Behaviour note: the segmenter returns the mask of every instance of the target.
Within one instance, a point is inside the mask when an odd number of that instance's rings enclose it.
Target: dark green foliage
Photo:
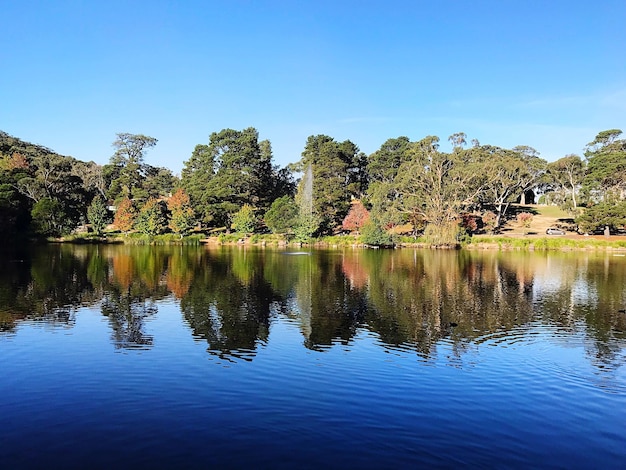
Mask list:
[[[368,158],[367,170],[369,181],[366,200],[371,205],[373,214],[382,223],[386,225],[393,225],[402,223],[403,216],[398,206],[398,201],[400,197],[395,180],[401,165],[410,159],[408,152],[411,143],[408,137],[401,136],[393,139],[389,139],[375,152]]]
[[[140,134],[118,133],[113,145],[115,152],[111,158],[110,165],[113,167],[107,171],[113,176],[112,181],[116,193],[109,196],[115,199],[121,196],[127,197],[131,199],[142,196],[144,194],[138,194],[138,190],[142,185],[142,181],[145,175],[144,160],[146,152],[157,144],[157,139]]]
[[[33,228],[38,233],[53,233],[68,232],[84,220],[89,192],[81,177],[83,163],[73,158],[60,155],[45,147],[28,143],[0,131],[0,153],[2,180],[10,185],[18,193],[13,193],[11,208],[14,212],[12,217],[9,210],[9,223],[14,222],[13,227],[18,231],[23,231],[30,216],[30,211],[36,203],[45,199],[36,212],[43,208],[51,208],[50,201],[54,201],[55,213],[61,211],[64,219],[62,223],[54,221],[47,223],[43,220],[36,222]]]
[[[299,210],[293,198],[289,196],[284,196],[276,199],[272,204],[270,208],[266,213],[264,217],[265,225],[274,233],[288,233],[292,231],[297,224]]]
[[[227,129],[211,134],[208,145],[197,145],[190,159],[185,164],[182,175],[182,184],[189,195],[193,206],[200,220],[207,224],[215,226],[227,226],[231,216],[245,204],[249,204],[263,213],[275,198],[283,195],[282,191],[292,191],[293,186],[287,173],[278,169],[272,165],[272,155],[269,141],[258,141],[258,130],[249,127],[241,131]]]
[[[581,231],[589,233],[608,226],[612,232],[618,229],[626,229],[626,200],[614,203],[606,202],[602,202],[590,206],[585,209],[583,214],[575,220]]]
[[[49,198],[43,198],[35,203],[31,211],[32,225],[35,233],[42,236],[58,237],[65,234],[69,233],[71,228],[66,224],[67,218],[66,214],[63,209],[63,205],[59,201]]]
[[[393,244],[392,237],[381,227],[379,222],[373,219],[370,219],[362,226],[360,240],[365,244],[375,246],[387,246]]]
[[[320,234],[330,233],[340,226],[349,209],[351,196],[359,196],[364,192],[366,183],[365,168],[365,161],[360,154],[357,146],[350,141],[338,142],[326,135],[309,136],[298,167],[303,172],[310,166],[312,173],[312,195],[313,213],[320,222],[319,227]],[[304,179],[300,183],[299,192],[303,191]]]

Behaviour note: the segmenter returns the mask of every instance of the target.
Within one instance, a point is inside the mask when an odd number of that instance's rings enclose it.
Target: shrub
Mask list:
[[[378,246],[385,245],[391,245],[393,242],[392,237],[377,223],[371,219],[363,225],[361,231],[361,242],[368,245]]]
[[[254,214],[254,210],[252,206],[248,204],[244,204],[238,212],[233,215],[232,219],[231,228],[236,231],[245,234],[254,232],[255,227],[257,222],[256,218]]]
[[[533,216],[531,213],[527,212],[522,212],[517,215],[517,220],[520,226],[521,226],[525,228],[530,228],[530,226],[533,220]]]

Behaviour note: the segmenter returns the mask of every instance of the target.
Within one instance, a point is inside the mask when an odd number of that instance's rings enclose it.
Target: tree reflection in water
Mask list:
[[[461,359],[467,351],[483,343],[512,343],[527,340],[537,326],[549,333],[550,342],[570,341],[574,332],[583,339],[591,363],[598,368],[615,367],[624,363],[626,315],[618,311],[626,306],[626,262],[610,253],[520,253],[393,250],[314,250],[302,256],[287,256],[284,252],[243,247],[194,247],[44,246],[20,254],[20,263],[3,262],[7,268],[0,273],[0,328],[12,332],[20,321],[29,318],[72,326],[74,312],[79,306],[100,304],[102,314],[108,318],[116,348],[149,348],[155,340],[145,332],[146,319],[157,312],[158,303],[165,298],[175,299],[196,340],[207,341],[207,351],[222,358],[253,360],[259,345],[268,342],[271,323],[281,317],[298,323],[305,347],[322,352],[336,344],[350,345],[361,330],[369,333],[382,348],[412,350],[425,360],[435,356],[441,344],[451,349],[453,358]]]

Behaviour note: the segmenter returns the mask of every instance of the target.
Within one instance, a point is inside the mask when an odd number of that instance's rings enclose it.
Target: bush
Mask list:
[[[392,237],[375,222],[375,221],[371,219],[362,226],[360,239],[362,243],[369,245],[378,246],[392,245],[393,243]]]
[[[233,215],[232,219],[231,228],[236,231],[241,233],[246,234],[254,232],[255,227],[257,222],[256,218],[254,214],[254,208],[248,204],[244,204],[238,212]]]
[[[521,226],[525,228],[530,228],[530,226],[533,220],[533,216],[531,213],[527,212],[522,212],[517,215],[517,220],[520,226]]]
[[[454,245],[458,243],[459,237],[461,230],[458,224],[454,221],[450,221],[441,225],[429,224],[426,228],[424,235],[426,242],[432,245]]]

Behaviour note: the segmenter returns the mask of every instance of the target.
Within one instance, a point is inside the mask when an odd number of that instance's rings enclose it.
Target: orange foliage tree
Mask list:
[[[180,187],[170,198],[167,203],[168,208],[171,213],[171,217],[169,221],[169,227],[174,233],[178,233],[182,236],[193,228],[195,222],[193,209],[191,207],[189,195]]]
[[[126,233],[132,230],[137,214],[136,208],[135,208],[133,203],[129,198],[125,198],[118,204],[117,209],[115,213],[114,220],[114,226],[122,232]]]
[[[358,202],[353,203],[348,213],[344,219],[342,224],[342,228],[346,230],[358,232],[363,226],[370,218],[369,212],[359,200]]]

